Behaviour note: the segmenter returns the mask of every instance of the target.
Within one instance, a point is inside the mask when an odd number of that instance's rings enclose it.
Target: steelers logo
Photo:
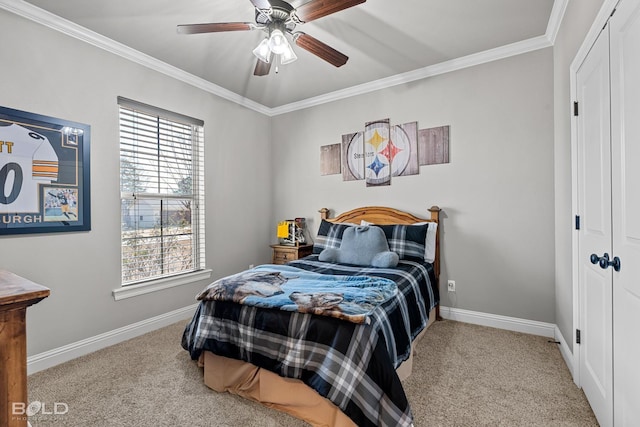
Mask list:
[[[391,170],[392,172],[392,176],[400,176],[404,172],[408,165],[410,160],[411,148],[409,135],[407,133],[401,126],[391,126],[391,135],[387,151],[392,166]]]
[[[364,165],[364,149],[363,132],[358,132],[351,135],[347,148],[347,162],[349,171],[356,180],[361,180],[365,178]]]
[[[390,176],[399,176],[405,173],[411,158],[411,138],[403,126],[390,126],[387,120],[368,123],[365,132],[360,132],[348,135],[346,151],[346,158],[348,171],[353,178],[357,180],[365,179],[370,183],[377,185],[388,183]]]

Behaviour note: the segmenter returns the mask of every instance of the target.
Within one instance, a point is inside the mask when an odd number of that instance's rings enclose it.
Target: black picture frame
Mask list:
[[[90,129],[89,125],[0,106],[0,236],[39,233],[54,233],[80,231],[91,230],[90,199]]]

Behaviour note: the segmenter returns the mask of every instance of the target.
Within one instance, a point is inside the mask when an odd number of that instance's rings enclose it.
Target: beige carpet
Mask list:
[[[412,375],[404,384],[415,418],[415,426],[598,426],[581,389],[577,389],[556,345],[545,338],[445,320],[434,324],[419,344]],[[235,396],[211,391],[202,383],[202,372],[179,345],[184,322],[173,325],[35,374],[29,377],[29,401],[43,401],[46,414],[41,412],[29,418],[33,427],[64,426],[141,426],[299,427],[308,425],[289,416]],[[54,401],[68,405],[68,413],[52,414]],[[65,405],[58,405],[59,412],[65,412]]]

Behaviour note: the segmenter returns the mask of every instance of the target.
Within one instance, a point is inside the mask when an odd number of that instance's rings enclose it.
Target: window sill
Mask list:
[[[158,279],[138,284],[123,286],[112,291],[113,296],[116,301],[134,297],[170,288],[193,283],[201,280],[210,279],[212,271],[210,268],[198,271],[176,276]]]

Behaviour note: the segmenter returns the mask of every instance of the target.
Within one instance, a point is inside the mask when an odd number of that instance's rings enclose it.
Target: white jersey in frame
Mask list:
[[[39,184],[50,183],[58,179],[58,156],[47,137],[17,124],[12,124],[8,126],[0,126],[0,213],[14,213],[39,212],[41,208],[39,204]]]

